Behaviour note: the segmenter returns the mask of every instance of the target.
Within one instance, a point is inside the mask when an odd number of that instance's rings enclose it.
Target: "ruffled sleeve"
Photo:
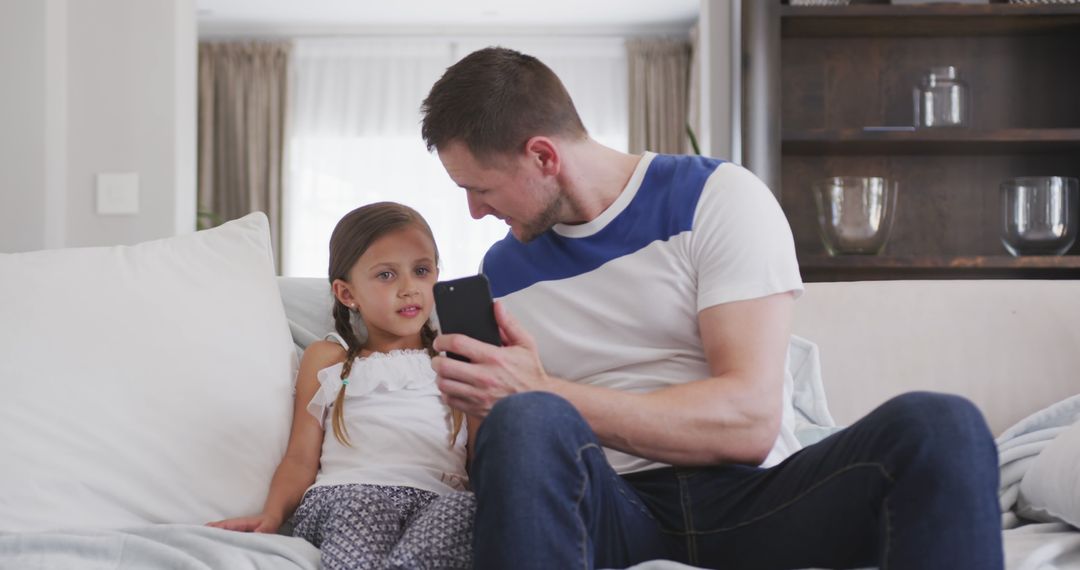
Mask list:
[[[424,350],[401,350],[388,353],[376,353],[364,358],[355,359],[348,378],[349,382],[345,389],[346,398],[362,397],[375,392],[386,392],[410,389],[417,389],[432,385],[435,381],[435,373],[431,367],[430,356]],[[317,374],[319,389],[307,406],[307,411],[313,415],[325,430],[325,420],[343,385],[341,375],[344,363],[339,363],[321,370]]]
[[[321,427],[325,428],[325,421],[330,407],[336,399],[343,383],[340,375],[344,364],[340,363],[330,367],[320,370],[317,374],[319,389],[307,406],[307,411],[319,421]]]

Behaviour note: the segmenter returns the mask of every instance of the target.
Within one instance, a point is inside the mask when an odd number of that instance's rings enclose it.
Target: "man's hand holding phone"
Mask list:
[[[436,307],[442,332],[435,340],[434,349],[449,355],[433,357],[432,365],[438,376],[438,385],[449,406],[470,415],[485,417],[498,400],[515,393],[547,389],[554,380],[548,377],[540,362],[534,340],[511,316],[501,303],[492,303],[486,279],[481,275],[437,284],[435,290]],[[487,314],[491,316],[494,327],[484,323]],[[484,295],[461,292],[482,290]]]

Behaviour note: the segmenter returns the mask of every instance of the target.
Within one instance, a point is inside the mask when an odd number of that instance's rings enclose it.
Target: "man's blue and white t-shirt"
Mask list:
[[[511,235],[493,245],[484,258],[483,271],[491,283],[492,292],[535,338],[547,373],[575,382],[640,393],[711,376],[698,329],[698,313],[711,306],[791,291],[801,295],[802,287],[790,227],[774,196],[760,180],[741,166],[708,158],[645,154],[619,197],[599,217],[582,225],[557,225],[529,243],[520,243]],[[798,449],[791,402],[792,378],[785,374],[782,432],[763,466],[771,466]],[[606,448],[608,461],[621,474],[665,466],[659,463]]]

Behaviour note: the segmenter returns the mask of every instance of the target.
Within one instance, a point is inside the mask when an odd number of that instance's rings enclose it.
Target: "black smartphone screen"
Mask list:
[[[458,333],[497,346],[501,346],[500,334],[494,315],[493,303],[487,278],[482,273],[474,276],[439,282],[434,285],[434,301],[441,332],[445,334]],[[460,355],[448,352],[449,357],[468,362],[467,358]]]

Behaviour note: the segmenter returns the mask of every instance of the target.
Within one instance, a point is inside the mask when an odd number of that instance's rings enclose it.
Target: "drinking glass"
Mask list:
[[[898,185],[895,181],[879,177],[856,177],[842,176],[829,178],[813,184],[813,191],[817,207],[820,235],[830,255],[852,254],[878,254],[884,248],[893,223]]]
[[[1020,177],[1007,180],[1000,185],[1003,207],[1003,231],[1001,239],[1007,250],[1014,256],[1027,255],[1063,255],[1075,242],[1077,231],[1078,201],[1080,190],[1077,178],[1054,176]]]

